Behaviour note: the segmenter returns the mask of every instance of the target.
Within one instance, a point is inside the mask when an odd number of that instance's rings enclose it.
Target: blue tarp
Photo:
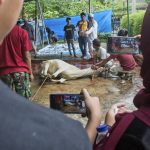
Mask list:
[[[107,11],[98,12],[94,13],[94,19],[97,21],[98,25],[98,32],[102,32],[106,33],[108,32],[112,32],[111,20],[112,10],[105,10]],[[52,31],[53,30],[60,40],[61,39],[64,37],[64,30],[63,32],[64,27],[66,24],[66,17],[62,18],[57,18],[45,19],[44,22],[45,20],[45,25],[49,27]],[[80,16],[72,16],[71,19],[72,25],[73,23],[76,27],[76,25],[79,20],[81,20]]]

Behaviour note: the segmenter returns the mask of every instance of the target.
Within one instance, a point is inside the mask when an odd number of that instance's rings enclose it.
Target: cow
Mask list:
[[[51,79],[51,81],[56,82],[60,82],[62,83],[67,80],[78,79],[76,78],[86,77],[98,74],[99,73],[103,70],[103,68],[97,69],[99,70],[94,70],[90,68],[82,69],[77,68],[77,67],[66,62],[62,60],[58,59],[53,59],[51,60],[43,61],[41,65],[42,67],[41,75],[45,77],[45,76],[49,76]],[[56,80],[59,75],[60,79],[58,80]]]

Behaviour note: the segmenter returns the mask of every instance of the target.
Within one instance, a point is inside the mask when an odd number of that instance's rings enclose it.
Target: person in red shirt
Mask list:
[[[0,150],[27,150],[25,149],[34,150],[40,150],[42,149],[47,150],[51,149],[80,150],[92,150],[92,146],[90,142],[83,126],[80,122],[74,120],[59,112],[43,107],[31,102],[26,100],[26,98],[22,97],[11,90],[3,83],[0,80],[0,122],[2,122],[0,125]],[[16,21],[19,16],[23,2],[23,0],[0,0],[0,21],[1,19],[0,28],[0,44],[13,27]],[[90,96],[86,90],[84,90],[84,94],[89,117],[88,122],[86,129],[88,131],[90,130],[95,135],[96,131],[95,128],[100,122],[99,117],[95,119],[95,116],[101,116],[99,99],[95,97],[91,100],[88,99]],[[95,136],[92,135],[91,137],[93,140]],[[14,60],[17,58],[13,58]]]
[[[112,59],[117,59],[119,61],[120,65],[120,67],[118,66],[114,67],[111,68],[111,71],[115,73],[117,75],[118,72],[121,71],[130,71],[134,69],[137,65],[137,64],[132,54],[111,54],[110,56],[102,61],[101,61],[96,64],[92,66],[92,69],[98,69],[98,68],[103,66],[109,61]],[[128,32],[127,30],[123,29],[122,29],[118,32],[118,36],[127,36]],[[117,67],[117,69],[115,68]]]
[[[137,65],[137,64],[133,56],[134,55],[128,54],[113,54],[111,55],[107,58],[91,66],[93,67],[90,68],[95,69],[97,69],[101,67],[106,66],[104,65],[112,59],[117,59],[119,62],[120,66],[112,66],[111,68],[111,72],[114,72],[112,73],[116,75],[119,73],[117,72],[126,71],[130,71],[134,69]]]
[[[27,98],[30,98],[31,96],[31,92],[29,80],[29,77],[32,81],[34,77],[33,76],[31,66],[31,59],[30,52],[32,49],[31,43],[28,35],[27,31],[16,25],[15,26],[11,31],[5,38],[0,46],[0,76],[1,80],[5,83],[11,88],[14,86],[16,92],[21,95]]]
[[[117,55],[114,54],[110,56],[110,59],[115,59],[115,58],[119,61],[120,65],[124,71],[129,71],[134,69],[136,65],[137,65],[133,56],[134,55],[128,54],[115,54]]]

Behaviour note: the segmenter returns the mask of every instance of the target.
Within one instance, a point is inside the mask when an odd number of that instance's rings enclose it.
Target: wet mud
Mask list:
[[[33,101],[33,102],[49,108],[50,104],[49,103],[49,94],[54,93],[80,93],[81,89],[84,88],[88,89],[88,90],[92,96],[98,96],[100,100],[101,106],[103,113],[103,121],[105,115],[107,111],[110,107],[113,104],[117,102],[125,102],[130,109],[134,110],[135,108],[132,103],[133,99],[136,94],[142,87],[142,80],[139,75],[140,69],[141,68],[135,68],[135,73],[132,79],[132,81],[128,81],[126,80],[124,84],[121,79],[110,78],[104,79],[106,78],[100,77],[94,78],[94,80],[91,80],[91,78],[85,78],[67,81],[66,82],[62,84],[58,84],[46,81],[39,91],[36,95],[34,95],[39,88],[40,86],[40,82],[38,76],[32,84],[32,92],[34,96]],[[80,121],[85,125],[87,120],[86,118],[82,118],[81,115],[73,114],[69,114],[68,116]]]

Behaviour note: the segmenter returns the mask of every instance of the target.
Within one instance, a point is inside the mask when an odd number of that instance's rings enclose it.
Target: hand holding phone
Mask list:
[[[108,37],[107,42],[107,49],[108,53],[113,54],[139,54],[139,45],[140,43],[138,39],[137,41],[137,38],[132,37],[116,36],[110,36],[112,37]]]
[[[81,93],[79,94],[70,94],[66,93],[56,94],[51,94],[49,95],[50,101],[50,107],[57,110],[61,111],[65,113],[72,113],[85,115],[86,113],[88,116],[88,118],[95,118],[93,119],[99,118],[96,120],[100,120],[101,116],[101,111],[99,98],[98,97],[94,97],[90,96],[89,91],[88,93],[87,89],[82,89]]]
[[[84,102],[83,95],[81,94],[73,94],[64,93],[60,94],[50,94],[50,106],[51,108],[59,110],[65,113],[69,113],[84,114],[86,113],[85,100]]]
[[[94,97],[90,95],[88,91],[86,90],[88,89],[82,89],[81,94],[82,92],[85,102],[87,116],[89,119],[94,118],[96,120],[100,120],[101,116],[102,112],[101,114],[101,107],[99,98],[94,96]]]

